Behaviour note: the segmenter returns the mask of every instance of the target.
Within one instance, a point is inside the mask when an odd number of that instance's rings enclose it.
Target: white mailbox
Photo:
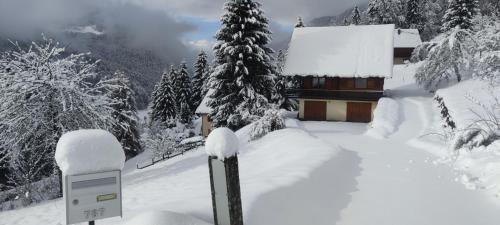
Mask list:
[[[64,195],[66,206],[66,220],[67,224],[72,224],[97,220],[111,217],[122,216],[121,176],[121,171],[109,171],[111,172],[106,172],[91,174],[65,176],[64,187]]]

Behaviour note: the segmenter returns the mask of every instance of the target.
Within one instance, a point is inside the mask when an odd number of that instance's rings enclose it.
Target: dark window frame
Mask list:
[[[354,88],[357,89],[367,89],[368,87],[368,79],[366,78],[356,78],[354,84]]]
[[[312,88],[317,89],[325,89],[326,87],[326,78],[324,77],[313,77],[312,80]]]

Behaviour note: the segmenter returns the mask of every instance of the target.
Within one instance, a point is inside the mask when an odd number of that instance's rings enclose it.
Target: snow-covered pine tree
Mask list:
[[[110,105],[113,110],[112,115],[114,119],[114,123],[111,131],[121,144],[127,159],[129,159],[139,154],[142,150],[140,143],[140,138],[138,126],[138,121],[136,103],[133,91],[129,80],[122,71],[116,71],[113,77],[109,80],[100,83],[106,90],[108,98],[111,100]]]
[[[261,4],[250,0],[228,0],[225,5],[226,12],[221,19],[222,26],[216,35],[217,42],[214,48],[217,67],[211,75],[211,80],[214,92],[211,96],[212,100],[209,104],[213,110],[211,116],[215,127],[228,127],[235,130],[261,117],[268,106],[268,102],[273,92],[274,85],[275,69],[272,63],[272,56],[273,50],[267,46],[271,39],[271,33],[268,26],[268,20],[264,15],[261,9]]]
[[[304,25],[302,17],[299,16],[297,19],[297,23],[295,24],[295,28],[299,28],[304,27],[306,26]]]
[[[353,10],[351,14],[351,24],[356,25],[362,24],[361,23],[361,17],[359,9],[357,5],[356,5]]]
[[[346,16],[343,20],[342,24],[345,26],[348,26],[350,24]]]
[[[31,197],[27,193],[31,183],[46,177],[58,174],[54,158],[57,141],[63,133],[74,130],[95,128],[110,129],[113,123],[111,115],[112,110],[109,106],[109,99],[101,93],[100,88],[87,81],[97,78],[95,71],[96,63],[88,61],[88,55],[84,54],[69,55],[53,40],[43,37],[43,43],[32,43],[29,48],[25,49],[14,43],[16,49],[0,56],[0,86],[1,91],[0,100],[1,104],[0,111],[0,132],[3,160],[9,160],[11,175],[10,180],[14,186],[25,187],[18,190],[24,191],[20,196],[29,202]]]
[[[163,73],[162,77],[158,84],[156,85],[152,95],[151,114],[151,120],[154,121],[166,124],[171,124],[177,115],[176,112],[176,96],[173,90],[173,83],[170,77],[175,74],[175,70],[172,65],[169,73]]]
[[[410,28],[417,29],[422,32],[424,24],[424,19],[422,15],[420,0],[408,0],[407,3],[406,10],[405,21],[409,29]]]
[[[199,105],[206,94],[205,89],[204,91],[204,86],[207,81],[207,74],[209,69],[208,60],[207,54],[203,51],[201,51],[198,56],[196,61],[194,65],[194,74],[192,84],[192,88],[193,94],[192,92],[192,97],[193,111]]]
[[[276,69],[277,67],[277,75],[275,87],[275,92],[273,96],[272,102],[282,109],[290,110],[295,110],[297,105],[293,99],[288,98],[287,91],[288,88],[292,88],[293,78],[287,76],[283,76],[282,73],[284,69],[286,58],[286,50],[279,50],[277,58]]]
[[[277,72],[278,74],[282,74],[283,71],[285,66],[286,60],[287,50],[281,49],[283,50],[279,50],[278,53],[276,61],[277,61],[277,67],[276,65]]]
[[[404,19],[405,11],[405,5],[403,0],[370,0],[368,6],[366,13],[368,16],[370,24],[395,24],[399,28],[407,27]]]
[[[443,31],[448,31],[458,26],[461,29],[472,29],[473,24],[472,21],[473,17],[477,14],[478,10],[478,4],[477,0],[450,0],[448,7],[445,14],[443,18],[443,28],[442,26]]]
[[[442,24],[442,20],[444,13],[445,3],[441,0],[427,0],[422,2],[422,7],[421,5],[424,23],[421,33],[422,40],[429,41],[440,33]]]
[[[457,27],[445,34],[443,34],[443,38],[430,51],[427,59],[421,67],[417,69],[415,76],[417,83],[422,86],[427,90],[434,91],[446,85],[454,80],[458,82],[462,81],[466,76],[470,75],[471,67],[474,53],[472,49],[474,48],[471,41],[472,35],[469,31]]]
[[[175,85],[177,90],[176,97],[176,101],[177,117],[179,121],[185,124],[190,124],[192,119],[193,113],[192,94],[191,90],[191,86],[192,86],[186,62],[182,62],[180,66],[180,70],[179,70],[177,79],[175,81]]]
[[[474,78],[484,79],[490,81],[493,85],[498,87],[500,84],[500,18],[493,16],[483,16],[481,17],[477,16],[474,21],[475,26],[474,27],[474,39],[478,47],[473,49],[476,50],[475,59]]]

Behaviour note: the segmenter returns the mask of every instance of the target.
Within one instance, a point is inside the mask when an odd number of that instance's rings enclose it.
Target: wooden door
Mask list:
[[[305,101],[304,108],[304,120],[323,121],[327,120],[326,119],[327,104],[326,101]]]
[[[347,105],[347,121],[350,122],[371,122],[372,110],[371,103],[352,102],[348,102]]]

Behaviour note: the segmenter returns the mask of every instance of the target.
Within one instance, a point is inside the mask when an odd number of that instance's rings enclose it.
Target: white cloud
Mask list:
[[[214,41],[206,40],[197,40],[193,41],[189,41],[186,43],[194,49],[197,50],[203,50],[209,52],[211,52],[212,48],[215,43]]]

